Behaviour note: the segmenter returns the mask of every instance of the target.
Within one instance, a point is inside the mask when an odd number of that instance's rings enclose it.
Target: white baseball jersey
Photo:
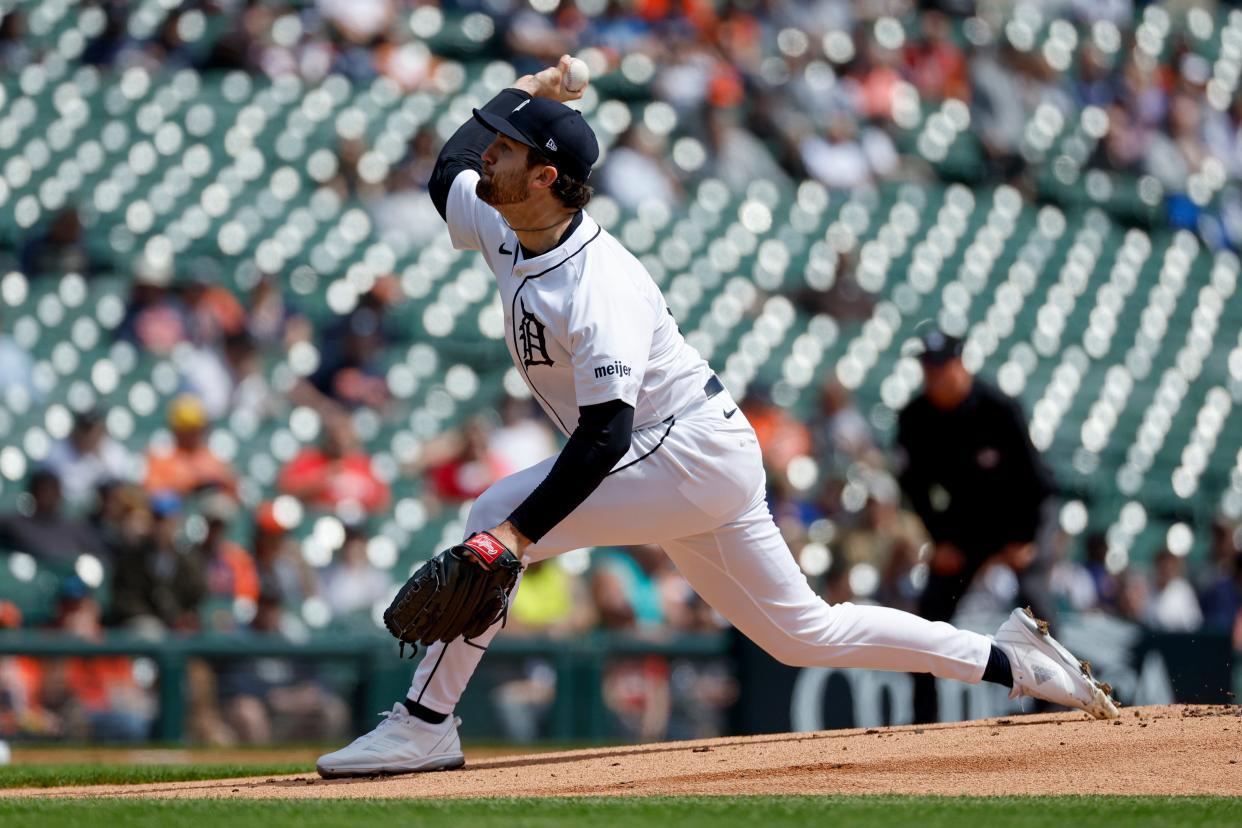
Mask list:
[[[703,396],[703,387],[711,373],[706,361],[683,339],[659,289],[641,263],[586,213],[572,235],[555,248],[531,259],[524,258],[516,235],[495,209],[480,200],[474,193],[480,174],[469,170],[456,175],[445,207],[450,236],[455,249],[481,251],[496,277],[503,306],[507,345],[516,368],[548,415],[567,436],[575,430],[579,407],[620,399],[633,407],[635,430],[663,422]]]

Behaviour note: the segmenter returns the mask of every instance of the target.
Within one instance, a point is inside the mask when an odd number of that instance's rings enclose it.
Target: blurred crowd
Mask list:
[[[587,55],[595,73],[669,106],[681,127],[642,118],[623,130],[593,182],[628,210],[651,198],[676,205],[699,176],[713,175],[740,190],[756,178],[788,183],[811,177],[835,189],[932,174],[925,161],[903,149],[902,103],[912,92],[927,106],[951,98],[966,102],[985,175],[1035,196],[1038,160],[1024,149],[1024,129],[1039,106],[1053,106],[1067,118],[1092,105],[1106,114],[1108,127],[1089,160],[1093,167],[1156,180],[1164,191],[1171,221],[1202,230],[1199,199],[1183,197],[1195,175],[1242,175],[1242,102],[1208,95],[1212,67],[1176,31],[1158,56],[1141,49],[1129,1],[1042,3],[1040,13],[1080,23],[1085,34],[1073,71],[1063,71],[1011,25],[1012,5],[1003,2],[875,0],[632,0],[486,0],[424,4],[391,0],[322,0],[300,3],[207,0],[180,4],[145,38],[126,25],[134,3],[95,3],[107,21],[82,58],[101,67],[236,69],[273,77],[293,72],[311,83],[337,72],[363,83],[385,75],[407,91],[436,86],[445,59],[505,58],[521,73],[543,67],[564,52]],[[311,628],[368,629],[405,575],[378,524],[391,513],[401,481],[420,481],[419,499],[430,516],[453,514],[497,479],[555,453],[559,439],[528,399],[512,397],[428,440],[396,465],[376,462],[363,425],[394,410],[388,355],[411,340],[392,320],[400,286],[380,278],[351,311],[323,324],[301,312],[282,274],[261,274],[243,295],[196,274],[137,271],[117,338],[139,353],[172,359],[179,388],[146,446],[128,445],[110,435],[107,411],[81,411],[29,479],[14,511],[0,516],[0,544],[13,571],[50,573],[56,584],[43,605],[0,601],[0,627],[43,628],[92,642],[114,628],[146,636],[192,633],[301,639]],[[741,405],[760,437],[769,477],[769,505],[804,571],[829,602],[872,602],[913,610],[927,578],[930,545],[925,528],[903,504],[890,453],[845,388],[831,380],[821,388],[814,417],[800,420],[754,384]],[[1212,527],[1209,559],[1189,573],[1181,550],[1156,550],[1151,570],[1118,564],[1103,537],[1087,537],[1085,560],[1070,553],[1079,544],[1055,519],[1042,548],[1057,609],[1114,614],[1162,630],[1228,632],[1242,649],[1242,529],[1223,520]],[[721,623],[655,547],[576,553],[530,568],[511,614],[508,635],[573,636],[596,628],[657,637],[720,630]],[[86,739],[149,739],[154,712],[153,670],[142,658],[0,658],[0,734]],[[190,675],[195,739],[224,744],[282,738],[336,738],[349,725],[340,689],[312,666],[279,658],[194,666]],[[710,735],[737,690],[723,666],[637,657],[609,665],[603,692],[620,731],[635,738]],[[380,182],[359,170],[368,147],[358,139],[341,142],[333,187],[368,206],[379,232],[440,233],[424,188],[444,135],[427,125],[412,138],[405,159]],[[108,270],[84,239],[82,214],[70,206],[11,251],[31,278]],[[512,738],[529,738],[554,701],[555,675],[547,663],[534,658],[497,685],[494,701]],[[228,428],[302,422],[297,443],[261,487],[219,433]],[[1004,611],[1017,595],[1017,575],[1000,560],[983,568],[961,610]],[[0,321],[0,384],[38,399],[31,360]],[[440,55],[419,32],[481,11],[494,22],[473,41]],[[12,71],[34,58],[20,6],[0,20],[0,71]],[[297,377],[271,374],[272,359],[300,350],[314,354],[313,367]],[[845,316],[864,314],[868,296],[835,296],[831,305]],[[298,532],[318,516],[331,519],[312,538]],[[1222,243],[1232,243],[1228,210],[1221,207]]]
[[[741,406],[758,431],[768,470],[770,507],[792,549],[800,551],[800,563],[830,602],[874,602],[915,612],[934,547],[921,521],[903,502],[901,487],[894,478],[891,447],[875,444],[867,420],[840,385],[831,380],[821,390],[819,412],[808,422],[800,421],[753,389]],[[1184,632],[1207,630],[1232,634],[1236,647],[1242,648],[1242,526],[1221,517],[1211,526],[1210,554],[1189,572],[1185,548],[1140,550],[1135,554],[1153,563],[1132,568],[1126,559],[1109,555],[1109,544],[1101,532],[1078,537],[1079,527],[1062,513],[1060,500],[1053,496],[1033,554],[1046,563],[1048,588],[1052,601],[1049,612],[1100,612],[1124,618],[1157,630]],[[1018,573],[1012,563],[999,555],[980,571],[958,609],[963,613],[998,613],[1011,609],[1018,594]],[[799,490],[811,477],[806,473],[808,459],[818,467],[820,474],[812,488]],[[1086,550],[1082,557],[1073,553],[1077,545]]]
[[[106,22],[81,56],[85,62],[116,68],[242,70],[263,76],[295,75],[312,85],[336,73],[362,85],[384,77],[406,92],[442,88],[444,62],[502,58],[522,73],[545,67],[563,53],[582,54],[607,89],[630,98],[665,103],[674,117],[642,117],[623,129],[593,184],[628,208],[648,199],[677,204],[693,180],[711,174],[740,189],[757,178],[785,183],[813,177],[830,187],[854,188],[893,178],[927,177],[932,171],[903,135],[946,99],[967,105],[970,125],[959,138],[969,146],[975,180],[1008,181],[1033,196],[1041,170],[1066,180],[1065,162],[1139,178],[1172,224],[1202,231],[1214,243],[1237,244],[1242,206],[1232,185],[1210,206],[1213,193],[1242,172],[1242,101],[1208,57],[1229,6],[1208,0],[1162,6],[1129,0],[1111,2],[979,0],[418,0],[255,2],[251,0],[188,0],[175,5],[155,28],[129,25],[134,2],[83,3],[103,10]],[[340,149],[342,182],[375,201],[377,218],[406,229],[411,217],[429,218],[425,201],[410,197],[425,185],[442,135],[428,126],[411,141],[406,158],[382,180],[358,172],[357,162],[369,148],[359,139],[344,140]],[[1029,125],[1074,122],[1090,107],[1089,143],[1054,155],[1034,148]],[[0,66],[17,67],[32,58],[22,9],[7,14],[0,29]],[[57,257],[30,250],[25,263],[32,268],[58,262]],[[76,230],[68,219],[48,231],[67,238]]]
[[[158,434],[144,457],[131,455],[93,414],[83,414],[30,479],[14,513],[0,515],[0,548],[16,551],[59,580],[49,606],[25,619],[15,602],[0,602],[0,626],[44,629],[95,642],[111,627],[150,637],[201,632],[237,637],[278,636],[295,643],[326,624],[339,631],[372,629],[402,578],[367,527],[390,505],[389,489],[343,416],[325,428],[319,445],[294,454],[277,476],[278,495],[244,516],[236,493],[240,472],[212,451],[204,436],[211,420],[202,401],[185,393],[168,406],[168,439]],[[769,506],[804,571],[828,602],[877,603],[915,611],[933,547],[920,520],[903,505],[887,447],[874,442],[868,422],[842,386],[831,381],[821,389],[819,410],[808,422],[797,419],[755,387],[740,404],[759,434],[768,472]],[[1242,647],[1242,528],[1222,520],[1212,526],[1210,557],[1189,573],[1183,553],[1157,549],[1151,568],[1118,566],[1101,534],[1085,538],[1086,559],[1070,554],[1075,538],[1055,520],[1040,549],[1056,611],[1109,613],[1161,631],[1224,631]],[[510,617],[507,636],[566,637],[603,629],[663,640],[671,634],[719,631],[725,622],[697,597],[657,546],[580,551],[530,567]],[[0,657],[0,733],[104,739],[148,737],[154,706],[151,669],[129,658],[30,659]],[[241,659],[191,672],[194,736],[218,744],[341,734],[348,723],[343,697],[303,661]],[[645,739],[718,732],[736,688],[724,665],[651,658],[621,659],[607,668],[604,692],[620,734]],[[502,417],[479,415],[431,440],[415,473],[426,481],[424,502],[433,510],[455,510],[507,473],[556,451],[557,438],[528,401],[508,398],[497,407]],[[534,658],[498,685],[493,698],[512,739],[534,739],[556,696],[555,673],[546,661]],[[1001,557],[984,566],[959,608],[966,613],[1000,613],[1015,604],[1019,573]],[[340,530],[327,557],[320,560],[316,538],[290,532],[304,508],[309,515],[358,515],[358,521],[335,520]]]
[[[201,400],[185,393],[169,405],[167,440],[156,438],[144,457],[132,455],[92,412],[78,417],[69,436],[55,445],[44,465],[32,473],[15,512],[0,515],[0,549],[13,550],[8,566],[19,573],[22,558],[57,582],[46,606],[0,599],[0,628],[43,629],[97,643],[110,628],[157,640],[171,634],[213,633],[234,638],[242,652],[248,636],[277,636],[295,643],[331,618],[332,630],[372,630],[401,578],[388,560],[379,561],[367,520],[389,506],[389,492],[343,416],[325,429],[320,446],[297,453],[277,475],[278,496],[244,517],[236,495],[239,472],[204,441],[209,417]],[[673,569],[657,547],[587,553],[531,567],[510,619],[509,634],[559,637],[600,629],[654,636],[719,630],[719,622]],[[154,709],[152,666],[127,657],[47,659],[0,657],[0,734],[126,741],[149,738]],[[213,666],[191,664],[192,735],[216,745],[341,735],[348,722],[343,700],[306,661],[241,658]],[[426,505],[454,510],[510,471],[550,455],[558,446],[551,430],[528,402],[509,398],[497,407],[502,417],[479,416],[431,441],[417,473],[427,480]],[[610,669],[606,690],[625,731],[651,738],[669,732],[670,670],[661,659],[645,659]],[[546,665],[533,663],[524,679],[503,682],[496,698],[516,738],[529,738],[537,718],[513,712],[548,705],[556,688]],[[356,524],[334,519],[340,530],[329,559],[320,561],[290,530],[304,509],[311,515],[359,514]],[[732,690],[727,676],[697,676],[698,668],[683,665],[678,681],[713,688],[722,709]],[[665,716],[653,718],[647,702],[660,705]],[[34,611],[24,618],[19,603]]]

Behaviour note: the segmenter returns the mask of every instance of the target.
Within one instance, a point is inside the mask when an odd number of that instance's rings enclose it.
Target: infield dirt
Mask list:
[[[744,737],[582,750],[470,761],[465,769],[428,774],[326,781],[312,775],[121,786],[104,786],[2,791],[0,796],[215,798],[436,798],[504,796],[592,796],[792,794],[939,794],[943,795],[1088,794],[1210,794],[1242,796],[1242,706],[1175,706],[1126,708],[1118,721],[1092,721],[1077,713],[1034,715],[951,724]]]

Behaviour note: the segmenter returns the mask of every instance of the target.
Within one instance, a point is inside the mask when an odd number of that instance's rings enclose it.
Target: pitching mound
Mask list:
[[[1081,714],[1046,714],[954,724],[750,737],[621,747],[479,760],[458,771],[393,777],[325,781],[309,776],[109,787],[102,786],[7,792],[11,795],[226,798],[419,798],[576,795],[903,794],[980,795],[1045,794],[1242,794],[1242,707],[1234,706],[1168,706],[1125,709],[1119,722],[1090,721]]]

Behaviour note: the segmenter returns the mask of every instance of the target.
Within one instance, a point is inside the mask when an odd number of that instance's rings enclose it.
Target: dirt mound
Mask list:
[[[325,781],[309,776],[109,787],[42,789],[36,795],[223,798],[329,798],[601,795],[874,794],[886,793],[964,795],[1057,794],[1242,794],[1242,707],[1234,706],[1169,706],[1126,709],[1118,722],[1092,721],[1077,713],[1035,715],[952,724],[751,737],[621,747],[473,761],[460,771],[394,777]],[[35,794],[31,791],[9,791],[8,795]]]

